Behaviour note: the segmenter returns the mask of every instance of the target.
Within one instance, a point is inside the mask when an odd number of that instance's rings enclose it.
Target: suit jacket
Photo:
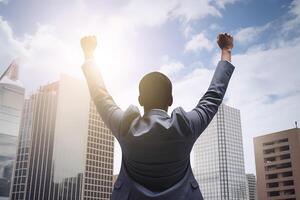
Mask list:
[[[113,200],[160,200],[203,199],[197,182],[192,172],[190,162],[190,153],[194,144],[197,139],[208,125],[216,113],[222,101],[232,74],[234,70],[234,66],[230,63],[226,61],[220,61],[215,71],[213,78],[207,91],[197,104],[195,108],[188,112],[184,111],[181,107],[175,108],[170,116],[165,111],[158,109],[154,109],[141,116],[139,109],[135,106],[131,105],[126,111],[122,111],[115,103],[113,99],[107,91],[100,73],[96,68],[92,61],[87,61],[82,67],[87,81],[91,96],[104,122],[112,132],[119,142],[122,150],[122,164],[119,176],[115,183],[111,198]],[[193,88],[193,92],[197,92],[197,88]]]

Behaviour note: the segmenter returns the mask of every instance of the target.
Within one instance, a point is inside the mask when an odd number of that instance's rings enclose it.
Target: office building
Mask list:
[[[44,86],[25,100],[20,129],[18,149],[11,194],[11,200],[23,199],[28,200],[80,200],[109,199],[112,189],[114,140],[110,131],[106,128],[89,96],[87,85],[83,82],[72,78],[63,74],[59,81]]]
[[[300,128],[294,128],[257,137],[254,138],[255,157],[257,181],[257,196],[259,200],[271,200],[275,199],[288,200],[300,200]]]
[[[194,168],[193,168],[195,176],[200,186],[203,196],[205,200],[244,200],[248,199],[248,195],[245,172],[244,165],[243,145],[240,115],[240,110],[221,104],[217,113],[210,124],[198,139],[193,149],[194,151]]]
[[[15,159],[16,150],[17,142],[17,137],[15,136],[3,134],[0,133],[0,197],[8,197],[9,195],[10,190],[12,173],[13,167],[13,162]]]
[[[248,191],[249,196],[249,200],[256,200],[256,178],[254,174],[246,174],[247,181]]]
[[[0,79],[0,133],[3,134],[17,136],[19,132],[19,128],[22,109],[24,98],[25,89],[22,84],[18,79],[18,72],[19,68],[16,62],[14,60],[1,76]]]
[[[15,159],[16,154],[17,136],[19,132],[20,121],[23,104],[24,100],[24,96],[25,90],[21,83],[18,79],[18,72],[19,68],[16,61],[13,61],[7,68],[1,76],[0,79],[0,197],[8,197],[11,183],[11,177],[13,166],[13,162]]]

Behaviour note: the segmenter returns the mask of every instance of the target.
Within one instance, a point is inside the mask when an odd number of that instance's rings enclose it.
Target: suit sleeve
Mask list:
[[[228,85],[232,74],[235,68],[230,62],[226,61],[220,61],[218,64],[208,90],[200,100],[195,108],[191,111],[186,113],[189,120],[196,140],[209,124],[218,110],[218,108],[222,102]]]
[[[102,76],[100,72],[96,67],[95,63],[92,61],[87,61],[83,64],[82,69],[83,71],[87,82],[91,97],[96,107],[96,108],[102,119],[106,125],[112,132],[115,137],[119,138],[121,121],[123,117],[124,113],[116,104],[111,96],[108,92],[103,81],[103,80]]]

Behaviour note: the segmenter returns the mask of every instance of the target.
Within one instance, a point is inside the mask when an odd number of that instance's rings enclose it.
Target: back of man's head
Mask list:
[[[146,111],[147,110],[156,108],[165,110],[169,107],[167,106],[171,106],[173,102],[172,93],[172,84],[168,77],[165,75],[159,72],[152,72],[147,74],[141,79],[141,80],[139,84],[139,94],[140,92],[139,101],[142,107],[143,105]]]

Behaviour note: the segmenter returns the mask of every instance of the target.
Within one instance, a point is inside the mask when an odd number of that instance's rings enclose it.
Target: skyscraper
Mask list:
[[[19,132],[20,121],[23,104],[24,100],[24,96],[25,90],[21,83],[18,79],[18,66],[16,61],[13,61],[7,68],[0,78],[0,197],[4,196],[8,197],[10,187],[11,183],[11,173],[13,166],[13,161],[15,160],[16,152],[17,136]]]
[[[16,152],[17,138],[18,137],[10,135],[2,134],[0,132],[0,200],[2,196],[3,197],[8,197],[9,195],[11,183],[11,178],[13,167],[13,162],[15,159]]]
[[[286,200],[300,200],[300,129],[298,128],[291,129],[282,131],[265,135],[254,138],[255,157],[257,180],[257,196],[259,200],[283,199]]]
[[[72,78],[64,75],[58,81],[42,87],[25,101],[20,129],[18,149],[11,194],[11,199],[42,200],[71,200],[108,199],[112,189],[113,161],[113,137],[109,130],[106,128],[90,98],[87,87],[84,82]]]
[[[256,178],[254,174],[246,174],[247,182],[249,196],[249,200],[254,200],[258,199],[256,197]]]
[[[244,165],[242,134],[240,116],[239,110],[222,104],[217,113],[210,124],[198,139],[193,149],[194,151],[194,173],[196,178],[199,183],[203,196],[205,200],[244,200],[248,199],[246,180]]]

